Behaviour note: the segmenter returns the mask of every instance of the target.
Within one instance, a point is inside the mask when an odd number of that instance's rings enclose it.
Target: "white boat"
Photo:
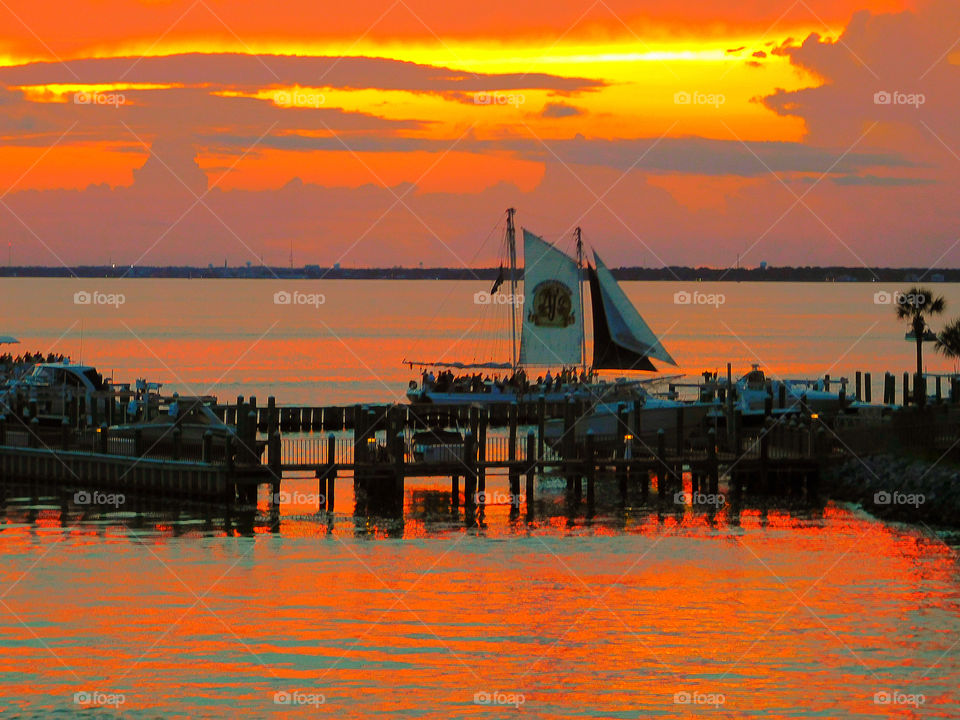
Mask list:
[[[810,412],[831,414],[859,409],[862,405],[845,394],[845,381],[839,381],[837,390],[826,390],[823,380],[789,379],[768,379],[759,365],[754,364],[751,370],[736,381],[733,385],[733,411],[739,411],[744,416],[765,416],[767,403],[771,404],[771,413],[776,416],[782,415],[801,414],[805,409]],[[711,414],[722,415],[725,411],[721,404]],[[783,394],[783,403],[779,401]]]
[[[38,363],[34,365],[31,372],[20,380],[20,384],[28,388],[57,387],[72,388],[84,393],[100,392],[108,389],[101,374],[92,366],[62,362]]]
[[[456,463],[462,461],[464,443],[462,435],[457,431],[435,428],[414,433],[411,440],[411,449],[415,459],[419,462],[437,463],[442,462]]]
[[[524,278],[521,296],[517,277],[514,209],[508,209],[504,241],[509,259],[509,276],[504,267],[489,296],[493,296],[504,283],[509,282],[509,301],[502,304],[510,316],[511,356],[508,362],[404,362],[424,368],[419,381],[410,381],[407,396],[411,403],[456,404],[494,404],[514,401],[535,402],[542,396],[548,402],[561,402],[569,398],[597,399],[613,385],[597,376],[600,371],[656,371],[652,359],[676,365],[595,251],[593,265],[583,260],[583,244],[577,228],[577,260],[524,228],[523,233]],[[585,272],[590,289],[593,325],[593,360],[587,365],[582,280]],[[538,368],[562,369],[561,380],[532,380]],[[457,376],[453,371],[480,371],[480,375]],[[505,378],[488,379],[490,372],[503,371]]]
[[[100,417],[104,417],[108,399],[97,395],[110,390],[109,386],[100,373],[92,366],[67,362],[41,362],[35,364],[25,376],[10,381],[0,394],[0,398],[6,404],[12,405],[14,398],[18,398],[23,405],[33,398],[37,400],[38,417],[41,423],[53,422],[60,423],[67,410],[71,398],[84,397],[88,411],[96,402]]]
[[[157,408],[157,414],[149,418],[142,417],[144,401],[138,402],[137,411],[139,419],[123,424],[111,426],[110,430],[111,434],[122,433],[131,434],[137,430],[141,432],[144,442],[150,445],[165,441],[172,443],[174,427],[180,428],[183,443],[200,446],[206,432],[210,431],[215,438],[222,440],[229,436],[236,438],[236,426],[228,425],[215,414],[216,398],[211,396],[199,397],[184,397],[174,395]],[[175,401],[176,411],[171,409]]]

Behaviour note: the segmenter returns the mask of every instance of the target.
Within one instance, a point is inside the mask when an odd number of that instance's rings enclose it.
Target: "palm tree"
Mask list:
[[[915,336],[917,365],[915,387],[915,401],[919,405],[924,405],[926,393],[922,386],[922,374],[923,370],[922,355],[922,345],[928,317],[942,314],[945,308],[945,299],[941,296],[936,296],[929,288],[914,286],[906,293],[896,295],[896,310],[897,318],[909,323]]]
[[[955,368],[958,360],[960,360],[960,317],[951,322],[939,333],[935,342],[935,350],[946,357],[951,358],[955,361]]]

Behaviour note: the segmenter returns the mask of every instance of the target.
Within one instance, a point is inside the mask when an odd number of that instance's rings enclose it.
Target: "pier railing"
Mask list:
[[[4,433],[3,445],[18,448],[37,448],[55,452],[66,450],[87,452],[124,457],[200,462],[222,464],[227,462],[225,442],[221,439],[217,442],[211,442],[205,452],[202,444],[197,442],[176,442],[169,436],[158,439],[142,438],[138,440],[132,432],[111,432],[104,437],[99,430],[86,429],[81,431],[70,430],[66,435],[59,433],[37,434],[28,430],[7,428]]]
[[[329,435],[316,434],[303,437],[282,437],[280,445],[281,466],[319,467],[330,463],[329,452]],[[517,439],[513,453],[511,453],[509,437],[487,436],[484,450],[477,449],[477,457],[488,463],[504,464],[511,461],[522,462],[528,461],[525,436]],[[355,441],[349,437],[335,437],[335,458],[333,462],[339,465],[352,465],[355,461]],[[463,457],[463,443],[434,444],[431,449],[434,456],[447,458],[454,463]],[[411,434],[407,433],[404,439],[404,463],[418,463]],[[563,454],[546,444],[541,461],[546,462],[560,462]],[[373,449],[382,459],[387,453],[387,441],[381,436],[373,445]],[[269,465],[271,448],[269,444],[264,462]],[[598,443],[607,439],[611,444],[616,438],[598,438]]]
[[[880,424],[861,424],[837,428],[830,438],[834,452],[840,454],[865,456],[888,452],[905,451],[922,453],[927,452],[952,455],[952,460],[960,459],[960,418],[956,418],[933,414],[925,416],[919,414],[913,417],[907,416],[892,418]]]
[[[303,437],[283,437],[281,444],[281,465],[319,466],[331,463],[329,455],[329,436],[320,434]],[[352,464],[354,459],[354,441],[350,438],[335,438],[335,448],[333,462],[337,464]],[[270,456],[271,448],[268,444],[265,463],[270,464],[274,459]]]

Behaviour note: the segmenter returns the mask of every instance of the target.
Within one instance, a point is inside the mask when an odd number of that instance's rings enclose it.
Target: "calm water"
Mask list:
[[[72,494],[7,487],[0,508],[0,711],[11,717],[514,717],[960,717],[960,567],[956,551],[927,528],[889,525],[840,504],[811,509],[725,506],[713,514],[670,504],[659,513],[632,500],[621,510],[602,487],[595,514],[567,502],[557,480],[540,480],[534,520],[510,519],[507,505],[488,506],[482,526],[469,528],[449,511],[448,484],[428,479],[408,482],[403,520],[353,518],[349,479],[338,484],[336,516],[318,515],[315,480],[291,480],[279,519],[264,512],[229,517],[200,508],[141,507],[133,500],[95,512],[74,505]],[[0,331],[20,336],[26,346],[78,354],[82,326],[84,359],[127,380],[143,374],[178,390],[320,402],[383,400],[402,392],[409,377],[401,358],[507,351],[486,308],[473,305],[474,283],[117,282],[0,280],[6,324]],[[727,295],[719,308],[672,304],[678,285],[638,284],[627,288],[686,372],[761,361],[785,375],[907,368],[912,353],[888,306],[873,304],[874,285],[724,285],[690,288]],[[273,305],[273,293],[287,289],[326,295],[320,307]],[[73,293],[82,290],[124,294],[120,307],[73,305]],[[455,342],[472,324],[488,338],[480,345]],[[938,286],[959,311],[960,287]],[[504,477],[492,477],[487,491],[507,491]],[[931,369],[950,367],[931,357]]]
[[[95,365],[124,382],[143,376],[163,383],[169,392],[214,393],[225,399],[253,392],[262,398],[274,393],[279,401],[330,404],[401,399],[413,374],[402,360],[509,360],[510,345],[506,311],[501,307],[474,304],[474,293],[489,290],[489,282],[342,281],[102,280],[0,279],[4,316],[0,333],[19,336],[25,348],[61,352]],[[627,293],[681,367],[662,370],[697,375],[705,370],[724,369],[727,362],[743,373],[755,362],[782,376],[850,376],[857,370],[875,372],[874,389],[881,393],[883,371],[901,372],[915,364],[913,344],[904,341],[905,328],[896,321],[892,305],[875,303],[876,293],[892,293],[902,286],[852,283],[822,284],[770,283],[625,283]],[[945,320],[960,313],[960,284],[936,284],[932,286],[948,299]],[[696,301],[722,295],[722,304],[674,304],[677,292],[698,293]],[[122,304],[74,304],[76,292],[100,293],[95,299],[123,298]],[[952,371],[953,363],[927,351],[929,371]],[[301,304],[277,305],[273,299],[277,292],[297,293]]]

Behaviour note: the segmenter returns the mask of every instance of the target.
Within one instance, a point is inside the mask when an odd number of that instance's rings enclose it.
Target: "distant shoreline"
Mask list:
[[[369,280],[462,280],[493,281],[499,276],[500,268],[349,268],[310,266],[295,268],[256,266],[225,267],[155,266],[122,267],[118,266],[93,266],[61,267],[26,266],[22,267],[0,267],[0,278],[141,278],[194,279]],[[610,269],[616,279],[630,281],[735,282],[850,282],[918,283],[960,282],[960,269],[819,267],[714,268],[674,267],[659,268],[625,267]]]

